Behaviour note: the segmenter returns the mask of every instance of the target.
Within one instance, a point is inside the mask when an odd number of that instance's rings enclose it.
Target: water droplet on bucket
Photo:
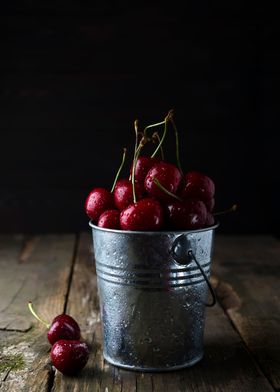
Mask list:
[[[133,317],[133,315],[135,311],[135,304],[131,304],[130,306],[131,308],[131,314]]]
[[[151,343],[152,341],[153,340],[149,337],[148,337],[143,340],[147,343]]]

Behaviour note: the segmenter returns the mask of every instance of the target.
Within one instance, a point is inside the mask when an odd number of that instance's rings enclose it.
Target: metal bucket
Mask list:
[[[96,266],[103,333],[103,356],[111,364],[132,370],[147,371],[166,371],[178,369],[193,365],[203,357],[203,338],[205,315],[205,307],[209,288],[212,295],[211,307],[215,302],[215,296],[209,280],[214,231],[217,225],[200,230],[180,232],[141,232],[104,229],[91,224],[92,230],[95,262]]]

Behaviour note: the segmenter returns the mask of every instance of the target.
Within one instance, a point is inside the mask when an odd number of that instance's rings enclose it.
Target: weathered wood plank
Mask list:
[[[23,236],[19,235],[15,236],[0,236],[0,267],[1,271],[0,278],[0,329],[11,329],[11,323],[14,323],[14,329],[21,331],[27,330],[31,327],[30,318],[21,318],[19,314],[17,313],[10,314],[10,310],[14,305],[15,300],[20,294],[24,281],[24,276],[21,272],[17,277],[16,269],[18,268],[20,256],[23,245]]]
[[[157,374],[144,374],[117,369],[105,363],[102,358],[102,347],[96,282],[92,259],[90,235],[83,233],[80,239],[73,277],[67,307],[67,311],[80,322],[84,338],[88,341],[92,348],[92,353],[88,364],[79,376],[71,378],[63,376],[56,371],[53,392],[72,391],[99,391],[106,392],[118,391],[145,392],[178,391],[182,392],[193,391],[205,392],[214,391],[257,391],[261,392],[273,390],[268,382],[252,359],[246,348],[221,308],[217,306],[213,309],[208,310],[205,335],[205,357],[200,363],[191,368],[176,372]]]
[[[273,390],[270,385],[250,357],[247,351],[218,305],[215,308],[207,310],[205,334],[205,351],[203,360],[195,366],[170,375],[158,374],[153,376],[154,392],[167,391],[201,391],[205,392],[224,391],[256,391],[260,392]]]
[[[222,305],[242,337],[249,349],[256,359],[264,373],[268,378],[276,390],[280,389],[280,343],[279,339],[280,323],[280,294],[279,275],[280,241],[268,236],[217,236],[214,256],[215,261],[213,270],[218,277],[228,284],[217,282],[217,291]]]
[[[54,316],[63,312],[65,301],[68,291],[68,283],[72,264],[75,245],[75,235],[46,235],[35,237],[25,238],[21,236],[0,236],[0,317],[1,322],[0,333],[0,370],[0,391],[48,391],[50,383],[52,383],[53,372],[49,357],[50,346],[46,338],[46,331],[33,317],[27,309],[27,300],[32,300],[38,311],[45,319],[51,321]]]

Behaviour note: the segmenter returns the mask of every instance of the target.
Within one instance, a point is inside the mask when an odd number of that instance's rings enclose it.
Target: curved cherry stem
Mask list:
[[[137,118],[134,122],[135,138],[134,154],[134,156],[135,156],[137,148],[138,141],[139,129],[139,121]]]
[[[173,110],[169,111],[163,123],[164,123],[164,132],[162,136],[161,140],[153,154],[151,156],[152,158],[155,157],[158,151],[161,147],[166,136],[167,130],[167,125],[170,120],[172,116],[172,111]]]
[[[134,154],[134,158],[135,157],[136,152],[138,143],[138,140],[139,136],[143,137],[143,133],[139,131],[139,121],[137,118],[134,122],[135,137]],[[132,179],[132,173],[130,173],[129,177],[129,181],[133,180]],[[134,159],[133,157],[133,161]]]
[[[120,166],[118,170],[111,189],[111,193],[113,192],[117,181],[119,177],[121,171],[125,162],[127,149],[125,148],[124,147],[123,152],[122,161]]]
[[[165,121],[164,124],[164,132],[162,137],[158,145],[155,150],[151,156],[151,158],[154,158],[159,150],[160,149],[162,148],[162,144],[165,138],[167,131],[167,121]]]
[[[146,139],[147,135],[147,130],[151,128],[158,127],[156,126],[164,125],[165,123],[165,119],[164,121],[157,123],[151,124],[145,127],[143,133],[143,135]]]
[[[159,181],[155,176],[153,179],[153,181],[158,187],[160,189],[165,193],[170,196],[181,202],[182,202],[182,199],[173,193],[167,190]]]
[[[214,216],[222,215],[227,213],[234,212],[237,210],[237,204],[232,205],[229,209],[228,209],[221,211],[220,211],[213,213],[213,217]]]
[[[137,161],[139,157],[141,151],[145,144],[150,140],[147,136],[147,130],[164,124],[165,125],[165,129],[164,134],[156,150],[151,157],[154,157],[161,146],[164,140],[166,134],[167,128],[167,122],[169,121],[171,114],[172,116],[172,111],[169,111],[167,115],[163,121],[149,125],[144,128],[143,135],[141,139],[137,148],[135,148],[133,162],[131,181],[132,181],[133,196],[133,200],[135,204],[137,201],[136,197],[135,184],[135,172]],[[136,123],[137,125],[138,127],[138,123]],[[138,134],[138,132],[135,133]],[[136,139],[137,141],[137,136]]]
[[[179,142],[179,135],[178,130],[174,121],[173,116],[171,116],[170,120],[172,124],[175,133],[176,147],[176,155],[177,165],[182,175],[183,175],[183,172],[180,160]],[[172,113],[173,115],[173,112]]]
[[[154,140],[159,142],[160,144],[161,140],[160,137],[158,133],[159,132],[155,132],[152,137],[153,140],[154,138]],[[164,160],[164,153],[162,145],[161,145],[160,149],[161,155],[161,159]]]
[[[37,315],[33,308],[32,302],[30,301],[29,300],[28,307],[33,316],[40,322],[44,325],[45,325],[46,328],[49,329],[51,325]]]
[[[135,173],[137,161],[139,157],[141,150],[147,141],[146,140],[144,135],[141,139],[137,148],[135,151],[133,160],[132,175],[131,181],[132,181],[133,198],[133,202],[136,203],[137,201],[136,197],[135,182]]]

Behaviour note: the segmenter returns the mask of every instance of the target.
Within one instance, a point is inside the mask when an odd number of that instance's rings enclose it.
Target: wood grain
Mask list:
[[[54,316],[63,312],[64,306],[68,291],[68,283],[70,275],[75,245],[75,236],[71,234],[65,235],[48,235],[26,238],[22,236],[0,236],[0,317],[1,322],[0,331],[0,368],[4,369],[0,377],[0,391],[48,391],[53,376],[53,372],[49,357],[50,346],[46,338],[46,330],[33,317],[28,310],[27,305],[28,301],[32,300],[39,314],[47,320],[51,321]],[[19,357],[23,363],[19,366],[18,361]]]
[[[280,390],[280,342],[279,338],[280,324],[280,294],[279,273],[280,241],[270,236],[218,236],[216,241],[214,271],[216,275],[230,286],[224,287],[218,284],[216,289],[226,313],[231,319],[250,351],[257,360],[261,368],[276,390]],[[240,302],[235,302],[238,297]]]
[[[205,336],[205,355],[203,360],[194,367],[177,372],[158,374],[147,374],[130,372],[118,369],[104,362],[102,358],[102,341],[99,316],[96,277],[94,271],[90,235],[83,233],[80,238],[77,255],[67,307],[67,312],[71,313],[80,323],[83,328],[83,336],[90,345],[92,352],[88,364],[78,377],[71,378],[62,376],[58,371],[55,375],[53,392],[72,391],[100,391],[104,392],[121,391],[149,392],[170,391],[201,391],[205,392],[214,391],[272,391],[272,388],[257,366],[223,311],[219,306],[207,311],[207,318]]]
[[[193,367],[176,372],[153,374],[127,371],[111,366],[102,359],[102,339],[96,280],[90,233],[81,233],[77,248],[74,235],[50,235],[26,237],[21,235],[0,237],[0,266],[2,273],[0,277],[0,312],[1,318],[0,341],[0,392],[24,391],[39,392],[87,391],[106,392],[174,392],[255,391],[260,392],[278,390],[278,370],[279,346],[277,342],[279,327],[279,293],[277,283],[278,269],[277,262],[280,251],[279,242],[269,237],[228,237],[216,236],[213,270],[216,276],[213,280],[221,305],[207,310],[204,347],[205,353],[203,360]],[[83,339],[87,341],[91,350],[89,363],[77,377],[67,377],[54,370],[49,359],[49,345],[46,339],[46,330],[33,321],[26,308],[26,296],[33,300],[39,313],[47,319],[51,319],[54,315],[62,312],[66,304],[66,311],[77,319],[81,326]]]

